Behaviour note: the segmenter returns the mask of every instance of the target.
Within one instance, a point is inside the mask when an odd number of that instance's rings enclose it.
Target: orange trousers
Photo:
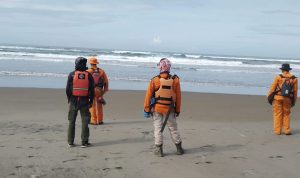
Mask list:
[[[102,102],[99,101],[98,98],[103,96],[102,92],[103,93],[101,89],[99,89],[95,88],[95,95],[92,107],[89,110],[91,114],[91,122],[89,123],[94,124],[102,124],[103,122],[103,106]]]
[[[291,133],[290,124],[291,103],[291,100],[288,98],[284,98],[281,100],[276,100],[276,98],[273,102],[273,110],[274,128],[274,133],[278,135],[282,134],[281,133],[282,127],[285,134],[289,134]]]

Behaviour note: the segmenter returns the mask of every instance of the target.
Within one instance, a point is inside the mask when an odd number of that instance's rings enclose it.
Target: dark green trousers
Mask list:
[[[87,106],[83,106],[79,107],[75,104],[72,104],[72,101],[69,106],[68,121],[69,119],[68,136],[68,142],[69,144],[73,144],[74,143],[75,133],[76,118],[78,113],[78,109],[80,111],[82,122],[82,128],[81,135],[82,143],[87,143],[89,138],[89,129],[88,125],[90,122],[91,114],[90,116],[89,107]]]

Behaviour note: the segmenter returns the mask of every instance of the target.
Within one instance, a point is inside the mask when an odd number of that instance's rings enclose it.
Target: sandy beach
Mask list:
[[[167,128],[164,133],[165,142],[164,147],[165,157],[161,158],[154,156],[152,152],[153,142],[153,128],[151,119],[143,119],[143,109],[144,91],[110,91],[106,97],[107,104],[104,109],[104,125],[98,126],[90,126],[90,141],[94,146],[87,148],[80,148],[81,118],[77,117],[77,125],[75,142],[79,146],[72,148],[68,148],[67,141],[67,121],[68,106],[64,89],[0,88],[0,177],[18,177],[25,178],[32,177],[63,178],[104,177],[115,178],[158,178],[162,177],[179,178],[221,178],[261,177],[265,178],[300,177],[299,167],[300,163],[300,139],[299,104],[292,111],[291,127],[293,135],[289,136],[281,135],[276,137],[272,132],[272,108],[266,101],[266,97],[262,96],[234,95],[195,93],[183,93],[182,113],[178,119],[179,129],[181,133],[186,154],[179,156],[175,154],[175,146],[171,141]]]

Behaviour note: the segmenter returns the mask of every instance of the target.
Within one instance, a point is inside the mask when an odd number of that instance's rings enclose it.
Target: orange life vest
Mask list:
[[[103,88],[104,84],[103,72],[98,68],[97,69],[93,71],[92,75],[94,80],[94,84],[96,88],[97,87]]]
[[[155,92],[155,96],[156,104],[166,105],[170,105],[173,101],[174,104],[176,101],[176,95],[173,88],[173,81],[174,81],[173,77],[170,77],[166,79],[164,78],[160,78],[160,88]]]
[[[88,76],[88,72],[84,71],[75,71],[75,74],[73,80],[73,92],[72,92],[74,96],[88,96],[89,81]]]

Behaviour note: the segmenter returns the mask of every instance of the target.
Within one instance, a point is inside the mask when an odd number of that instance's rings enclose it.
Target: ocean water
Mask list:
[[[93,55],[97,55],[100,60],[100,67],[106,71],[110,81],[110,89],[131,90],[146,90],[149,80],[159,72],[156,65],[161,58],[166,57],[172,62],[172,68],[171,73],[179,76],[181,80],[181,87],[183,91],[215,93],[247,94],[252,95],[265,95],[276,74],[280,73],[279,69],[282,63],[290,63],[293,69],[292,73],[299,77],[300,69],[300,59],[276,58],[248,57],[234,56],[197,54],[137,51],[104,50],[100,49],[75,48],[24,46],[0,45],[0,87],[26,87],[49,88],[65,88],[68,73],[74,70],[74,62],[76,57],[80,56],[87,57]]]

